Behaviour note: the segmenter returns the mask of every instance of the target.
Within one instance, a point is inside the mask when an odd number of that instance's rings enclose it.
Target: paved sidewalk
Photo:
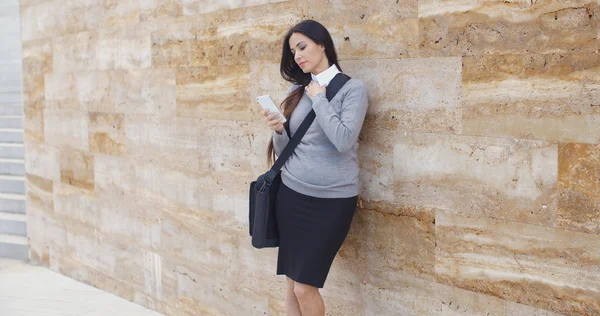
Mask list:
[[[46,268],[30,265],[20,261],[0,259],[0,316],[117,316],[160,316],[163,315],[106,292],[61,275]]]

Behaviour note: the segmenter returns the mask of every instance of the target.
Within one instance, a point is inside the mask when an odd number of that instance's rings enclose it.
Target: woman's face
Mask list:
[[[314,72],[315,69],[323,68],[323,64],[327,64],[323,46],[316,43],[302,33],[293,33],[289,40],[290,49],[295,61],[305,73]]]

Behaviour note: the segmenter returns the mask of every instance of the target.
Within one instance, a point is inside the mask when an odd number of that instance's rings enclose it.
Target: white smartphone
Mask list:
[[[262,95],[264,96],[259,96],[256,98],[258,103],[259,103],[264,110],[268,109],[270,114],[276,112],[280,114],[283,123],[287,122],[286,118],[274,102],[269,95]]]

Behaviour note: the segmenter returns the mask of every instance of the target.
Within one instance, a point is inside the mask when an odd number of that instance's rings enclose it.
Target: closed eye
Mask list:
[[[301,49],[299,50],[304,50],[306,48],[306,44],[305,41],[300,41],[297,45],[296,43],[296,47],[298,47]],[[295,50],[292,49],[291,51],[292,55],[295,55]],[[300,47],[301,44],[302,44],[304,45]]]
[[[305,49],[305,47],[301,47],[300,49],[301,51]],[[294,55],[295,53],[295,51],[291,51],[291,54]]]

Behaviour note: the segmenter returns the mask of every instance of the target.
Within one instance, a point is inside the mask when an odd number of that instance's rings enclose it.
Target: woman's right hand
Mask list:
[[[265,118],[268,127],[279,134],[282,134],[283,128],[283,121],[279,114],[280,113],[275,112],[270,114],[268,109],[263,111],[263,115]]]

